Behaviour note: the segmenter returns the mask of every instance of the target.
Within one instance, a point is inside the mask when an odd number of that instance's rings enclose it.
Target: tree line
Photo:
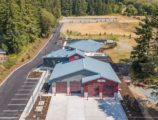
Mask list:
[[[113,14],[117,14],[117,13],[130,16],[133,15],[149,15],[155,11],[158,7],[157,4],[156,4],[149,2],[141,3],[143,2],[135,2],[140,0],[105,0],[61,0],[61,11],[62,15],[66,16],[77,15],[102,15]]]
[[[123,0],[61,0],[61,9],[62,15],[66,16],[77,15],[102,15],[114,13],[120,13],[123,7],[123,3],[122,5]]]
[[[147,4],[142,6],[140,3],[128,2],[125,0],[0,0],[0,48],[4,49],[7,53],[19,53],[23,48],[23,46],[27,46],[28,45],[36,40],[41,37],[48,37],[52,30],[52,29],[56,24],[58,19],[61,15],[65,16],[69,16],[74,15],[74,16],[89,15],[104,15],[116,13],[122,13],[126,15],[139,15],[150,14],[158,8],[154,5],[149,5]]]
[[[0,0],[0,48],[2,48],[8,53],[18,53],[21,51],[23,47],[28,45],[36,40],[40,37],[48,37],[48,36],[52,30],[56,23],[58,18],[60,17],[60,1],[58,0]]]

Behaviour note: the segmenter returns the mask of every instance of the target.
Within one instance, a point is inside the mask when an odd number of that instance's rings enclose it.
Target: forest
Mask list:
[[[143,4],[139,2],[133,2],[129,0],[0,0],[0,47],[4,50],[9,54],[18,54],[23,48],[23,46],[26,46],[42,37],[48,37],[51,32],[52,32],[52,28],[55,27],[60,16],[71,16],[92,15],[99,15],[118,14],[129,15],[127,16],[136,15],[144,15],[152,13],[156,11],[157,7],[155,4]]]

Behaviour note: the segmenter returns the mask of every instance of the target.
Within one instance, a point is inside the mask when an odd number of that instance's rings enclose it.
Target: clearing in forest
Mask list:
[[[77,38],[82,39],[86,38],[87,39],[110,39],[117,40],[117,47],[107,50],[103,51],[108,54],[109,54],[114,62],[118,62],[122,59],[127,59],[130,57],[130,53],[132,49],[136,44],[134,40],[137,36],[135,33],[136,32],[136,28],[139,24],[141,18],[139,17],[134,17],[136,18],[124,16],[111,16],[112,17],[116,17],[118,21],[114,22],[106,22],[88,23],[65,23],[63,29],[62,28],[62,33],[64,33],[64,37],[73,38]],[[105,17],[110,18],[110,16],[105,16],[101,16],[101,18]],[[91,16],[93,19],[93,17],[97,18],[95,16]],[[77,18],[79,18],[78,16]],[[83,18],[82,16],[81,18]],[[86,16],[85,18],[87,18]]]

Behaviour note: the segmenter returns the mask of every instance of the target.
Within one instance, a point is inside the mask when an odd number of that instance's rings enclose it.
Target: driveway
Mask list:
[[[101,100],[93,98],[89,98],[88,100],[84,98],[82,98],[78,96],[68,96],[60,94],[61,95],[52,96],[51,103],[50,101],[49,109],[47,115],[46,120],[127,120],[126,117],[126,116],[119,102],[114,101],[116,100],[111,99]]]

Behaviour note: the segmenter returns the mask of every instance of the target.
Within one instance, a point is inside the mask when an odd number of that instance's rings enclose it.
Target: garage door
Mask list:
[[[113,97],[114,95],[114,87],[111,85],[104,85],[103,88],[103,96],[106,97]]]
[[[71,93],[80,93],[81,91],[81,83],[78,81],[72,81],[74,82],[70,82],[70,89]]]
[[[93,85],[89,85],[88,88],[88,96],[99,96],[99,86]]]
[[[56,92],[59,93],[66,93],[67,91],[67,83],[65,82],[56,82]]]

